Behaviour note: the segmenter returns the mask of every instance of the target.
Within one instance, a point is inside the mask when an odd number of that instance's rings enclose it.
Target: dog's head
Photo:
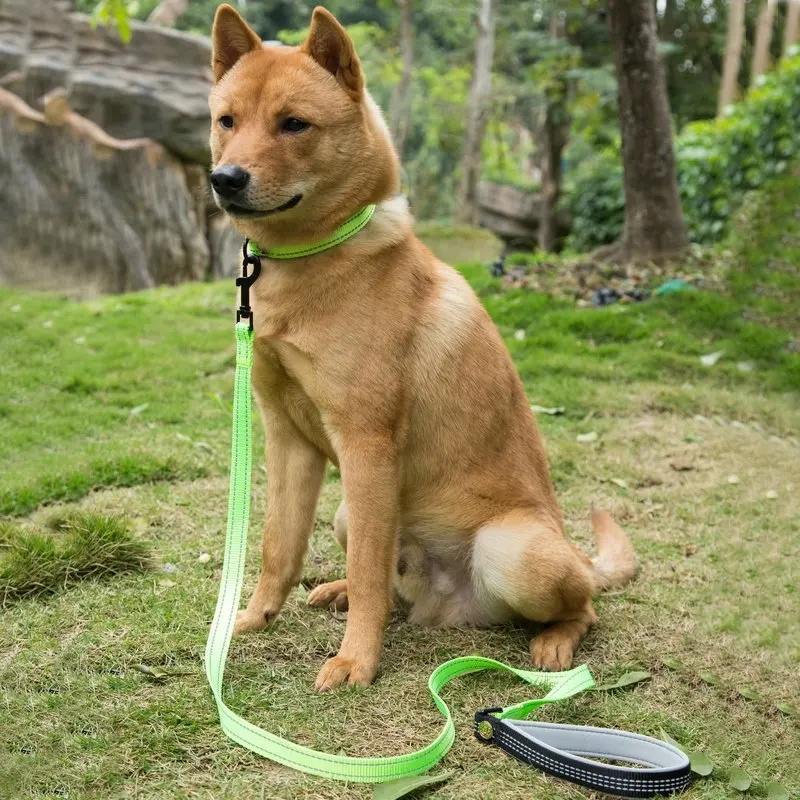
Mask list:
[[[212,171],[211,180],[216,203],[229,214],[236,228],[257,241],[275,245],[296,243],[326,235],[366,204],[386,199],[398,190],[398,160],[381,113],[366,91],[361,66],[349,34],[325,8],[315,8],[308,37],[301,47],[264,46],[258,36],[230,5],[222,5],[217,10],[212,35],[215,84],[210,94]]]

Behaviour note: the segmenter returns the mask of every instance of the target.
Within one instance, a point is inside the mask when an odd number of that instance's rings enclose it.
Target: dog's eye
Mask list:
[[[220,126],[225,129],[232,129],[234,124],[233,117],[229,115],[225,115],[220,117],[218,121]]]
[[[309,123],[297,118],[290,117],[284,121],[281,128],[283,132],[292,133],[297,133],[309,128]]]

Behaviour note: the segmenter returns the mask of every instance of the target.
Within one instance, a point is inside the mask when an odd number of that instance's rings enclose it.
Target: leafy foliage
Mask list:
[[[719,120],[689,124],[676,139],[676,154],[682,203],[691,240],[700,243],[717,241],[727,233],[728,222],[749,190],[758,188],[785,171],[796,153],[800,152],[800,55],[795,55],[776,70],[761,79],[744,101],[734,106]],[[573,219],[573,230],[570,240],[572,248],[584,250],[616,240],[622,233],[624,202],[620,147],[606,149],[584,161],[571,175],[567,187],[567,203]]]
[[[130,14],[125,0],[101,0],[93,8],[91,19],[93,25],[100,24],[116,28],[122,41],[127,42],[131,39],[131,35]]]

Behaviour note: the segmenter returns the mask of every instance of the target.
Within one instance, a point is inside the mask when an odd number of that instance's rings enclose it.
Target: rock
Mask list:
[[[51,0],[0,0],[0,79],[5,87],[35,107],[40,97],[55,88],[66,87],[68,101],[73,111],[99,125],[109,134],[119,139],[146,137],[158,141],[185,161],[205,164],[209,161],[208,142],[209,116],[207,98],[212,81],[210,66],[211,50],[209,39],[144,23],[133,22],[131,42],[123,43],[114,29],[101,26],[93,29],[86,15],[67,12]]]
[[[498,184],[487,181],[481,181],[478,186],[477,193],[479,224],[491,231],[514,249],[535,249],[538,242],[538,232],[541,209],[541,197],[539,193],[523,191],[512,186]],[[569,218],[560,211],[556,218],[558,236],[563,237],[569,232],[570,226]]]
[[[32,108],[15,95],[0,88],[0,208],[4,209],[0,217],[0,282],[40,289],[52,289],[80,296],[129,290],[204,278],[209,261],[203,218],[199,218],[196,201],[189,187],[185,165],[152,139],[118,140],[70,109],[61,93],[50,94],[43,113]]]

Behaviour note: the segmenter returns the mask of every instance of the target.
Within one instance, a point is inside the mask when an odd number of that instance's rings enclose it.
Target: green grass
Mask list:
[[[116,574],[112,580],[77,581],[45,598],[21,598],[4,610],[0,637],[0,799],[130,800],[304,798],[368,798],[370,788],[327,783],[271,764],[224,739],[200,664],[219,581],[227,497],[227,468],[233,368],[232,284],[190,285],[82,303],[0,289],[0,495],[7,520],[0,523],[0,565],[26,536],[48,537],[56,554],[69,535],[64,519],[128,519],[134,542],[149,541],[153,568]],[[588,508],[595,502],[611,509],[633,539],[643,568],[636,583],[598,599],[599,623],[577,653],[601,681],[631,668],[648,668],[654,679],[627,692],[589,694],[542,714],[542,718],[619,727],[658,736],[660,728],[722,765],[742,767],[760,780],[778,779],[794,793],[800,792],[799,721],[776,711],[777,701],[800,705],[800,573],[798,569],[798,356],[791,345],[791,301],[762,305],[762,287],[782,281],[796,255],[774,238],[770,214],[752,227],[746,252],[761,265],[743,270],[757,286],[743,287],[734,276],[729,293],[693,292],[597,311],[521,291],[506,292],[477,262],[460,265],[504,334],[533,404],[566,407],[564,416],[539,415],[569,537],[589,551]],[[307,608],[307,586],[344,575],[344,561],[330,532],[341,490],[338,473],[330,469],[301,585],[270,631],[235,640],[226,679],[228,704],[258,725],[312,747],[358,755],[398,753],[425,745],[442,725],[425,689],[428,674],[440,661],[476,652],[525,667],[530,631],[519,626],[485,631],[415,629],[397,614],[388,631],[381,676],[372,688],[317,695],[311,690],[316,671],[342,640],[344,617]],[[445,763],[456,775],[425,797],[564,800],[584,796],[576,789],[524,767],[471,737],[474,710],[526,699],[532,689],[495,675],[462,678],[444,691],[457,723],[457,741]],[[245,593],[256,580],[266,475],[257,467]],[[733,796],[723,779],[695,784],[689,796],[712,800]],[[743,243],[731,242],[721,260],[742,266]],[[142,664],[174,674],[156,683],[137,668]],[[782,236],[796,235],[800,219],[783,214]],[[755,686],[765,699],[752,703],[737,693],[742,686]],[[699,356],[722,349],[724,355],[714,367],[703,367]],[[706,670],[719,674],[723,684],[711,687],[697,677]],[[684,662],[683,673],[663,667],[664,655]],[[597,442],[582,445],[576,435],[596,431]],[[39,556],[48,548],[36,538],[27,548]],[[259,424],[254,418],[257,455],[264,446]]]
[[[27,530],[4,523],[0,537],[0,604],[4,607],[24,598],[50,594],[69,588],[79,581],[112,577],[130,571],[145,571],[150,563],[149,547],[133,537],[126,522],[118,518],[97,514],[73,512],[52,518],[48,523],[48,530],[38,528]]]

